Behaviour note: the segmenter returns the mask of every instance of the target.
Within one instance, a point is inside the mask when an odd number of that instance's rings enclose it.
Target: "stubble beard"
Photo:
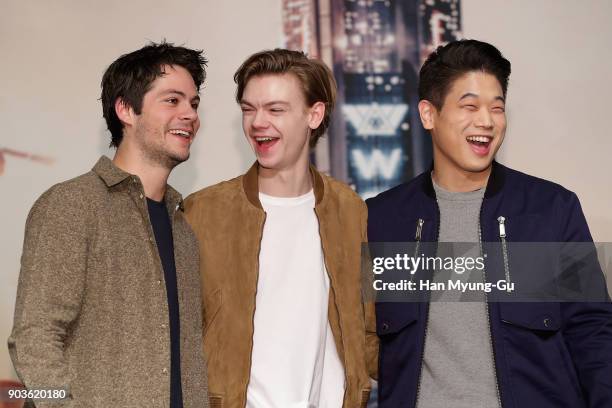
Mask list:
[[[144,160],[152,165],[162,167],[171,170],[179,164],[185,161],[189,158],[189,150],[185,157],[171,151],[165,147],[164,138],[164,134],[160,134],[159,130],[146,127],[143,127],[136,130],[136,138],[140,146],[141,153]],[[149,138],[154,140],[153,142],[147,141],[147,134]]]

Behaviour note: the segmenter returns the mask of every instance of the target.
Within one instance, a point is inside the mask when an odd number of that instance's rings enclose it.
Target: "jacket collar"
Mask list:
[[[92,171],[102,179],[108,188],[110,188],[118,185],[130,178],[139,178],[118,168],[107,156],[101,156],[93,168]],[[166,192],[164,198],[167,207],[170,211],[183,210],[183,202],[181,194],[169,185],[166,185]]]
[[[263,208],[259,199],[258,176],[258,172],[259,166],[257,161],[254,163],[243,177],[243,188],[250,203],[256,207],[263,210]],[[315,198],[315,205],[318,206],[323,199],[325,190],[324,181],[322,177],[312,164],[309,167],[309,168],[313,182],[313,187]]]
[[[120,183],[132,175],[120,169],[106,156],[101,156],[100,158],[94,166],[92,170],[97,175],[105,182],[106,186],[110,188]]]
[[[492,163],[492,167],[485,191],[484,199],[491,198],[502,190],[505,180],[505,173],[504,171],[505,167],[494,160]],[[433,170],[433,161],[428,171],[424,176],[423,185],[423,192],[431,198],[435,199],[435,192],[430,174]]]

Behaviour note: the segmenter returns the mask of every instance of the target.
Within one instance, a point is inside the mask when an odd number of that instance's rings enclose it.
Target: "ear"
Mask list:
[[[319,101],[312,105],[309,109],[309,117],[308,124],[309,128],[313,130],[318,128],[322,121],[324,117],[325,113],[325,104]]]
[[[435,122],[435,114],[437,113],[437,109],[429,101],[425,100],[421,100],[418,104],[418,108],[420,117],[422,124],[425,129],[429,130],[433,129]]]
[[[115,111],[117,116],[121,122],[127,125],[133,125],[135,120],[135,114],[133,108],[126,103],[122,98],[117,98],[115,101],[115,107],[114,105]]]

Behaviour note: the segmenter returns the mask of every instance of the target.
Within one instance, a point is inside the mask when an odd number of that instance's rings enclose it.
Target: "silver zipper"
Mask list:
[[[487,318],[489,338],[492,352],[493,356],[493,360],[495,376],[496,390],[497,390],[498,406],[501,408],[503,408],[501,397],[501,391],[499,385],[499,380],[498,376],[496,356],[494,344],[492,335],[491,330],[491,320],[489,304],[488,300],[488,296],[485,292],[485,302]],[[480,217],[479,216],[478,227],[478,235],[480,255],[484,256],[483,252],[482,241],[482,233],[480,221]],[[487,283],[486,274],[486,268],[483,268],[483,281]],[[482,211],[482,205],[481,207],[481,213]],[[501,227],[500,230],[501,233]]]
[[[417,222],[417,226],[415,234],[415,244],[414,259],[418,258],[418,252],[419,252],[422,233],[422,228],[424,224],[424,220],[420,218],[419,218]],[[408,280],[412,281],[416,273],[414,274],[410,273],[410,279]]]
[[[502,247],[502,250],[504,266],[505,276],[507,288],[506,291],[511,293],[510,279],[510,275],[508,258],[508,254],[506,238],[505,223],[505,217],[499,216],[497,219],[499,223],[499,235]]]
[[[418,256],[419,249],[422,235],[422,229],[424,224],[424,220],[420,218],[419,218],[417,222],[417,226],[415,236],[415,241],[416,243],[415,248],[415,252],[414,257],[417,258]]]
[[[417,382],[417,387],[415,395],[414,404],[414,408],[416,408],[419,400],[422,376],[422,367],[424,358],[425,350],[425,346],[427,339],[427,333],[429,317],[429,304],[426,305],[427,309],[424,326],[423,346],[421,352],[419,363],[419,374]],[[422,230],[424,223],[423,219],[419,218],[417,222],[417,227],[415,235],[415,240],[416,244],[415,249],[415,258],[418,257],[418,253],[422,236]],[[436,238],[436,242],[439,238],[440,226],[440,221],[439,206],[436,198],[436,203],[438,206],[438,229]],[[411,275],[411,278],[415,275]]]

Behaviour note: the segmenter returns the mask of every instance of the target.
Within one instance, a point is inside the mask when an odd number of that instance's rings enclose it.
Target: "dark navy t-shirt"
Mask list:
[[[171,360],[170,379],[170,408],[183,408],[180,363],[180,327],[179,308],[173,240],[171,224],[167,210],[164,202],[157,202],[148,198],[147,199],[150,220],[153,228],[159,254],[163,268],[166,286],[169,315]]]

